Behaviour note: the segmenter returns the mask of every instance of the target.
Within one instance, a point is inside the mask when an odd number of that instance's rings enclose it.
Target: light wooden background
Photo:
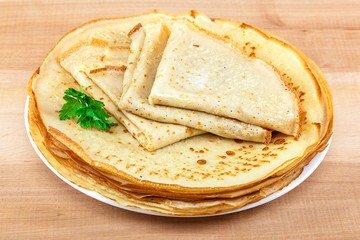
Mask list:
[[[12,1],[0,1],[0,196],[0,239],[197,239],[360,239],[360,136],[360,1],[290,1],[222,1],[218,0],[196,1],[192,0],[172,1],[168,0],[150,1],[37,1],[16,0]],[[182,13],[194,8],[210,16],[246,22],[272,32],[295,44],[320,66],[328,80],[334,97],[335,133],[331,148],[323,162],[312,176],[292,192],[272,202],[252,210],[224,216],[204,218],[168,218],[143,215],[111,207],[86,196],[61,181],[42,163],[32,148],[25,133],[23,114],[27,82],[46,54],[62,35],[71,29],[89,20],[96,18],[138,14],[154,8],[172,13]]]

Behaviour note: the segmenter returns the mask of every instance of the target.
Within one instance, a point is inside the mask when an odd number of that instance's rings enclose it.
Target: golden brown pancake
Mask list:
[[[257,58],[250,58],[242,53],[239,49],[230,44],[212,36],[191,24],[180,22],[174,24],[161,61],[156,74],[156,79],[153,85],[149,99],[150,103],[177,107],[206,112],[217,115],[236,119],[241,121],[277,131],[290,135],[298,136],[301,125],[301,109],[299,98],[286,84],[282,79],[277,69]]]

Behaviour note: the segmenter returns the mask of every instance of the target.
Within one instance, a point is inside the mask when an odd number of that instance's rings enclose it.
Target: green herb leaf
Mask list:
[[[63,98],[66,102],[62,107],[59,113],[60,120],[70,119],[74,119],[78,117],[77,122],[83,128],[96,128],[101,130],[108,131],[111,127],[116,125],[116,123],[106,118],[112,117],[102,108],[105,106],[103,102],[93,99],[82,91],[82,85],[81,87],[81,91],[78,91],[72,88],[67,89]]]

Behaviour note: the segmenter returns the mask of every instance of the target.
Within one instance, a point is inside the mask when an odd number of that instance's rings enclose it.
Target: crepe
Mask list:
[[[144,43],[145,35],[145,33],[141,24],[142,23],[139,23],[133,27],[128,34],[128,36],[131,40],[130,48],[130,52],[128,58],[127,64],[127,68],[123,81],[122,89],[124,93],[127,92],[128,89],[131,83],[134,72],[137,65],[137,62],[141,53],[142,47]],[[120,99],[117,101],[119,106],[121,104]]]
[[[173,200],[170,198],[155,198],[150,195],[139,194],[135,194],[125,191],[121,188],[115,182],[99,172],[78,160],[65,146],[55,140],[49,135],[39,119],[38,113],[34,102],[30,99],[29,106],[29,124],[31,136],[38,144],[39,149],[49,162],[58,172],[69,180],[76,183],[82,187],[90,190],[94,190],[111,199],[113,199],[127,207],[135,207],[162,213],[174,215],[195,215],[212,214],[226,210],[232,210],[263,198],[287,185],[300,174],[303,166],[299,166],[291,172],[284,176],[279,180],[246,194],[241,195],[237,197],[217,198],[213,198],[201,201],[197,200]]]
[[[158,68],[155,80],[149,98],[150,104],[159,104],[207,112],[220,116],[230,117],[241,121],[295,136],[300,134],[302,113],[298,98],[282,80],[278,70],[257,58],[248,58],[234,47],[189,24],[175,24]]]
[[[138,24],[130,31],[132,40],[131,47],[132,50],[129,59],[129,65],[133,63],[130,68],[126,70],[124,82],[123,94],[118,105],[123,109],[139,116],[158,121],[183,125],[215,134],[223,137],[240,139],[258,142],[269,143],[271,136],[271,132],[258,126],[248,124],[232,119],[220,117],[202,112],[163,106],[153,106],[149,104],[148,99],[157,70],[160,61],[169,36],[169,31],[163,23],[151,24],[147,26],[145,32],[142,26]]]
[[[186,127],[172,124],[165,124],[148,120],[120,110],[114,103],[119,102],[122,92],[122,81],[128,60],[129,48],[127,45],[123,45],[110,46],[108,42],[100,39],[92,39],[90,43],[82,42],[72,47],[58,58],[60,65],[73,76],[80,85],[84,86],[86,91],[94,98],[105,103],[105,107],[119,122],[123,123],[135,138],[137,138],[141,145],[148,150],[155,150],[173,143],[185,138],[200,134],[203,132]]]
[[[78,185],[91,189],[126,206],[131,206],[167,214],[188,215],[211,214],[231,210],[259,200],[268,195],[279,190],[288,184],[300,174],[302,169],[318,152],[323,150],[332,134],[333,118],[331,94],[324,77],[314,63],[294,47],[272,35],[244,24],[218,20],[213,20],[193,11],[185,15],[175,16],[155,12],[133,17],[94,21],[75,30],[64,36],[47,56],[39,69],[33,76],[29,86],[29,93],[33,102],[30,112],[30,131],[36,144],[55,168],[64,176]],[[270,144],[257,143],[224,138],[210,134],[204,134],[183,140],[152,152],[145,150],[121,124],[111,128],[110,132],[82,128],[73,121],[59,121],[58,113],[63,103],[62,97],[66,88],[78,86],[72,76],[60,66],[56,59],[78,42],[107,35],[110,40],[112,31],[125,35],[139,23],[146,28],[150,24],[165,24],[169,27],[174,23],[185,19],[221,38],[227,39],[233,44],[243,49],[246,55],[253,55],[277,68],[286,83],[293,88],[298,97],[306,115],[299,138],[275,132]],[[257,46],[252,52],[247,47]]]

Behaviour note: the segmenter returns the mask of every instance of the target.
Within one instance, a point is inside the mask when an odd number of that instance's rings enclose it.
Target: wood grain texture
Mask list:
[[[18,0],[14,1],[0,1],[0,117],[0,197],[0,239],[167,239],[360,239],[360,156],[359,152],[360,92],[360,1],[293,1],[289,0],[275,1],[189,1],[139,1],[32,1]],[[62,35],[78,25],[95,18],[121,16],[143,13],[154,8],[172,13],[182,13],[194,8],[212,17],[224,18],[248,23],[272,32],[296,45],[318,64],[327,78],[334,96],[335,132],[332,145],[324,161],[312,176],[297,188],[279,199],[257,208],[226,216],[203,218],[169,218],[149,216],[130,212],[106,205],[84,195],[58,179],[41,161],[32,149],[25,132],[23,115],[27,82],[46,54]]]

